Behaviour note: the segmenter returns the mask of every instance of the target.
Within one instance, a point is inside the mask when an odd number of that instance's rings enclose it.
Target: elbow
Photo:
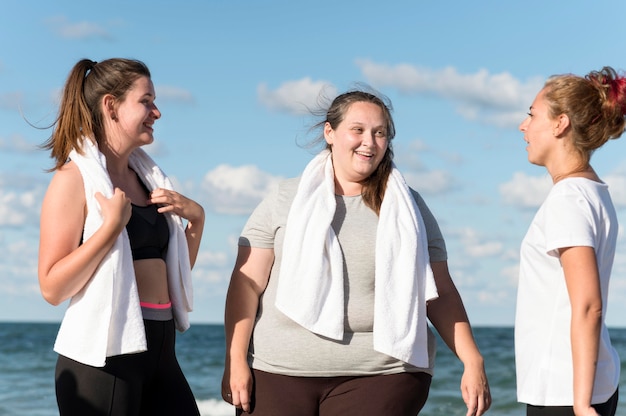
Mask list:
[[[61,304],[63,300],[58,297],[53,295],[53,294],[46,292],[42,290],[41,292],[43,297],[45,301],[53,306],[57,306]]]
[[[602,304],[594,302],[583,307],[577,310],[573,310],[573,319],[577,320],[581,322],[585,322],[597,324],[601,323],[603,319],[603,315]]]
[[[64,300],[63,298],[53,291],[45,289],[42,287],[40,290],[43,297],[45,301],[53,306],[57,306],[61,304]]]
[[[43,298],[46,302],[54,306],[58,306],[60,304],[65,300],[58,291],[43,282],[40,277],[40,291]]]

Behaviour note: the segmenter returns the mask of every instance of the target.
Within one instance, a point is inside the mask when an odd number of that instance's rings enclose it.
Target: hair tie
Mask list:
[[[613,79],[609,79],[607,83],[609,87],[609,98],[611,102],[618,106],[621,110],[622,114],[626,114],[626,78],[622,76],[618,76]]]
[[[97,65],[97,61],[93,61],[89,60],[89,63],[85,72],[85,78],[90,75],[93,71],[96,65]]]

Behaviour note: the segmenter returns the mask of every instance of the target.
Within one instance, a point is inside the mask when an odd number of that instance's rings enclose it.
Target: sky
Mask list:
[[[548,76],[565,73],[583,74],[609,66],[626,71],[626,33],[623,29],[626,3],[621,0],[603,1],[602,5],[576,0],[566,2],[526,1],[328,1],[303,2],[291,0],[119,1],[98,2],[5,0],[0,18],[0,297],[0,321],[60,321],[67,305],[51,306],[40,295],[37,278],[38,237],[41,202],[51,177],[52,158],[39,147],[50,136],[63,84],[72,66],[83,57],[98,61],[113,57],[138,58],[150,67],[162,118],[155,123],[155,142],[146,148],[183,194],[203,204],[207,216],[199,258],[193,271],[195,303],[191,323],[222,323],[225,296],[236,253],[238,235],[253,209],[280,179],[298,176],[317,151],[306,146],[316,135],[309,128],[318,121],[309,111],[324,97],[330,98],[363,82],[391,99],[397,134],[392,143],[397,165],[411,187],[419,191],[438,220],[447,243],[450,270],[474,326],[512,326],[514,322],[520,242],[552,183],[544,168],[529,164],[519,125]],[[592,165],[609,186],[622,224],[626,224],[626,139],[611,141],[593,155]],[[626,327],[626,241],[621,228],[611,285],[607,319],[608,325]]]

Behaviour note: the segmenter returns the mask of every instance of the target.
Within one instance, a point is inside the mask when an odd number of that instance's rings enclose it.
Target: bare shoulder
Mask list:
[[[83,178],[76,164],[70,161],[55,171],[47,191],[45,199],[47,200],[68,201],[70,200],[84,205],[85,201]]]

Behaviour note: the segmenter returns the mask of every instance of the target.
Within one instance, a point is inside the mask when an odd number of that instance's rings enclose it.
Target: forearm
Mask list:
[[[202,212],[203,215],[192,222],[189,220],[185,229],[185,234],[187,242],[188,248],[189,253],[190,265],[193,268],[195,264],[199,250],[204,228],[204,224],[205,220],[204,216],[204,212]]]
[[[449,274],[447,262],[433,262],[431,265],[437,286],[439,297],[429,302],[427,308],[429,319],[435,327],[446,344],[456,355],[464,365],[463,375],[461,379],[461,390],[463,398],[468,410],[466,415],[479,416],[489,409],[491,402],[491,397],[487,378],[484,367],[484,361],[475,342],[467,315],[460,296]]]
[[[259,297],[252,287],[245,282],[242,278],[233,276],[226,298],[225,313],[226,357],[226,362],[243,362],[247,361],[247,354],[257,312],[259,301]]]
[[[115,242],[118,235],[105,227],[101,227],[86,241],[65,257],[51,266],[49,270],[39,270],[39,279],[41,291],[45,300],[54,305],[58,305],[76,294],[89,282],[96,270]]]
[[[601,323],[602,318],[601,311],[596,311],[591,309],[587,309],[582,311],[573,311],[571,323],[571,337],[574,383],[573,387],[574,395],[574,408],[584,409],[590,406],[591,402],[596,371],[598,354]]]
[[[576,414],[585,414],[590,411],[590,407],[596,370],[602,321],[602,298],[596,256],[594,248],[586,246],[576,246],[560,249],[560,258],[567,287],[571,307],[570,338],[572,352],[574,407]]]
[[[440,293],[440,297],[430,302],[428,306],[428,313],[429,319],[434,326],[445,343],[457,356],[464,365],[483,366],[483,359],[476,345],[473,335],[470,323],[461,299],[456,289],[450,289],[443,293]]]

